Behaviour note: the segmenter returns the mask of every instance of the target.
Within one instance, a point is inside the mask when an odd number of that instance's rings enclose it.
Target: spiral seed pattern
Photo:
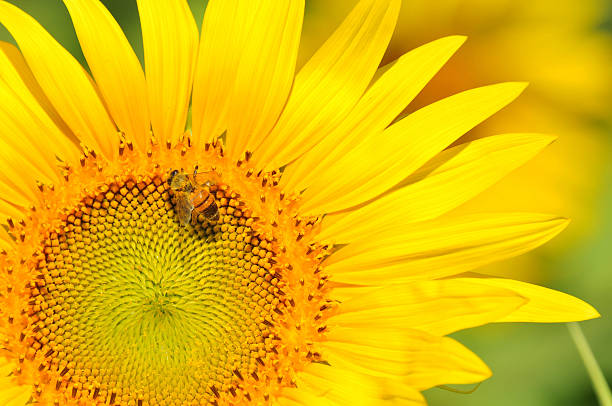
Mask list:
[[[85,198],[67,218],[60,232],[52,232],[46,240],[36,269],[37,277],[29,285],[31,328],[27,335],[30,342],[30,358],[43,355],[46,360],[40,368],[59,373],[55,388],[75,399],[87,399],[104,404],[163,405],[214,404],[220,393],[231,393],[232,397],[249,396],[241,391],[241,382],[245,376],[256,376],[257,369],[275,349],[269,319],[283,307],[280,276],[274,272],[275,255],[270,242],[252,230],[253,218],[238,196],[226,185],[214,185],[211,190],[219,207],[220,220],[211,224],[201,216],[185,228],[176,219],[171,191],[162,176],[147,179],[110,184],[99,193]]]

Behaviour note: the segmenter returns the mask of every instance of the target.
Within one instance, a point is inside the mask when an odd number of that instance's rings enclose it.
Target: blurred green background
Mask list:
[[[473,394],[465,395],[453,393],[440,389],[429,390],[426,395],[431,405],[562,406],[598,405],[587,375],[565,325],[522,325],[492,325],[459,333],[456,337],[482,357],[494,371],[494,376],[479,387]],[[604,317],[581,324],[609,383],[612,379],[612,325],[611,320],[612,306],[612,166],[609,153],[612,148],[609,135],[612,131],[610,116],[571,111],[567,114],[578,114],[597,138],[596,151],[605,158],[595,172],[588,174],[592,185],[577,213],[588,213],[588,227],[575,238],[552,245],[551,249],[540,249],[529,256],[537,271],[521,272],[522,262],[510,262],[517,272],[519,279],[535,282],[578,296],[595,306]],[[77,58],[84,63],[69,16],[60,0],[9,0],[34,16],[44,26]],[[304,39],[303,61],[334,27],[340,21],[343,11],[350,9],[350,1],[328,2],[321,0],[308,0],[304,34],[312,36]],[[143,55],[139,21],[135,0],[102,0],[123,27],[141,60]],[[598,4],[590,16],[590,22],[581,28],[581,35],[609,36],[612,28],[612,2],[605,1]],[[436,25],[435,15],[447,15],[462,6],[462,0],[436,2],[433,16],[423,16],[425,23]],[[201,24],[206,1],[192,0],[191,4],[197,23]],[[531,24],[544,27],[552,21],[536,20],[547,13],[525,13]],[[569,160],[560,163],[570,171],[578,170],[586,164],[586,160]],[[405,53],[414,45],[395,40],[391,52]],[[600,109],[612,116],[611,105],[602,97]],[[493,67],[489,77],[499,82],[513,78],[502,75],[497,79]],[[574,1],[569,3],[577,12],[588,3]],[[469,22],[478,23],[467,18],[461,30],[470,32]],[[0,39],[12,41],[7,32],[1,28]],[[400,29],[416,22],[399,19]],[[414,41],[422,43],[434,38],[423,35]],[[612,76],[611,65],[597,67]],[[470,16],[481,11],[467,9],[463,14]],[[534,81],[522,72],[517,79]],[[480,1],[482,8],[491,8],[491,3]],[[508,7],[509,2],[496,1],[500,7]],[[525,44],[517,40],[516,47],[519,51]],[[534,8],[542,7],[542,3],[531,1]],[[612,47],[602,48],[612,56]],[[496,29],[504,28],[502,19]],[[551,35],[550,41],[562,41]],[[562,18],[553,24],[563,24]],[[452,31],[454,20],[447,30]],[[446,95],[456,92],[451,88]],[[513,272],[504,272],[508,277]],[[604,89],[606,94],[612,89]],[[337,6],[341,3],[349,6]]]

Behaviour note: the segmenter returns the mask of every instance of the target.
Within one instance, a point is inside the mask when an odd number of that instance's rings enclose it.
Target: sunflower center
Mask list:
[[[100,193],[85,198],[68,216],[58,231],[48,235],[37,266],[35,282],[30,284],[32,357],[45,357],[44,368],[57,373],[56,388],[75,398],[89,398],[101,402],[133,404],[145,403],[177,405],[211,403],[223,392],[236,393],[244,376],[252,376],[273,350],[269,320],[274,312],[282,314],[278,276],[272,268],[276,257],[270,241],[255,232],[249,211],[227,184],[211,186],[211,191],[219,208],[219,220],[211,223],[194,210],[192,223],[184,227],[177,218],[176,203],[165,179],[157,176],[128,182],[107,184]]]

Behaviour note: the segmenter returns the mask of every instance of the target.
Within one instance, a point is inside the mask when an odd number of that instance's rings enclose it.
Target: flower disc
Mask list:
[[[321,249],[299,241],[314,223],[303,222],[290,209],[294,202],[278,192],[273,175],[257,174],[242,161],[231,165],[224,159],[222,149],[210,148],[208,153],[223,170],[210,169],[212,185],[205,189],[214,199],[220,215],[217,221],[206,220],[204,207],[193,211],[190,225],[179,222],[177,200],[181,196],[169,186],[167,173],[173,162],[189,167],[197,166],[185,149],[157,149],[157,158],[166,162],[164,166],[147,159],[145,174],[139,174],[137,165],[129,164],[120,176],[108,176],[118,168],[98,166],[94,156],[83,161],[83,168],[70,174],[60,191],[43,188],[43,196],[63,194],[64,207],[35,208],[30,223],[13,224],[12,235],[28,235],[32,240],[24,239],[24,247],[30,247],[38,231],[38,246],[28,259],[20,259],[16,277],[28,275],[23,295],[25,309],[16,343],[12,342],[11,352],[20,356],[25,367],[15,373],[39,381],[38,396],[60,405],[87,399],[93,404],[237,404],[269,397],[269,393],[291,384],[295,368],[318,357],[309,334],[319,334],[323,285],[317,265],[323,257]],[[304,259],[313,281],[291,278],[287,272]],[[295,320],[316,319],[304,330]],[[317,295],[299,293],[315,287]],[[281,233],[280,223],[294,228]],[[306,302],[296,315],[296,302]],[[79,189],[97,170],[98,176]],[[252,214],[254,206],[265,219]],[[54,388],[49,394],[44,387]]]
[[[279,304],[277,280],[270,272],[273,253],[265,249],[267,241],[258,239],[235,199],[227,189],[216,193],[224,214],[218,223],[199,222],[193,226],[183,227],[177,221],[167,184],[158,176],[148,182],[111,184],[106,192],[86,199],[68,217],[61,233],[51,233],[43,246],[44,258],[38,264],[39,279],[31,292],[37,334],[35,347],[49,354],[53,366],[67,379],[80,383],[113,388],[109,394],[111,399],[119,397],[127,402],[135,393],[146,400],[158,399],[184,404],[204,393],[229,388],[234,370],[246,374],[255,370],[260,351],[265,354],[267,330],[263,317]]]

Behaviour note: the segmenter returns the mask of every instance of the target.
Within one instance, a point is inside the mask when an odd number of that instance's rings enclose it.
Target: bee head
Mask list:
[[[170,186],[172,183],[172,181],[174,178],[179,172],[179,171],[175,169],[171,171],[168,178],[167,182]]]

